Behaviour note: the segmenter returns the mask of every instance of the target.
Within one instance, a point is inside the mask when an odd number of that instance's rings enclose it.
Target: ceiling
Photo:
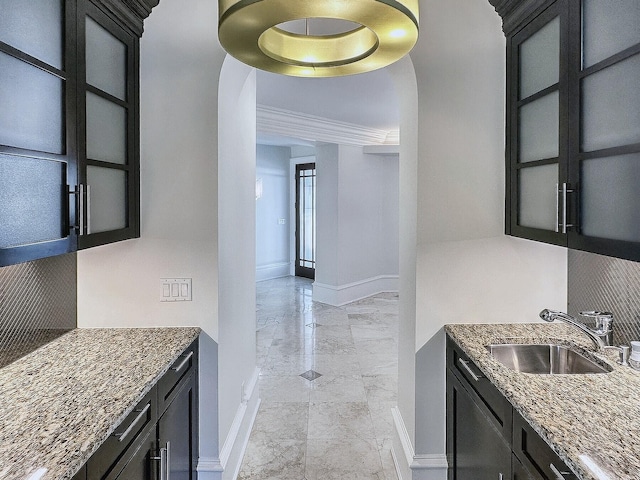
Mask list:
[[[399,126],[398,98],[392,78],[386,68],[371,72],[343,77],[325,78],[303,78],[280,75],[257,70],[257,104],[286,110],[379,130],[397,130]],[[263,144],[282,145],[309,144],[308,140],[302,143],[287,137],[267,135],[258,132],[258,142]]]

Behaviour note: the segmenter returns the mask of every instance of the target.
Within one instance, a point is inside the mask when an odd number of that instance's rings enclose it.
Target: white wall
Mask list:
[[[417,193],[416,323],[412,347],[416,352],[414,380],[416,387],[415,405],[400,402],[400,411],[406,422],[415,415],[415,463],[412,478],[445,478],[445,440],[444,337],[441,327],[447,323],[465,323],[535,321],[537,311],[549,305],[566,306],[566,250],[559,248],[504,236],[504,157],[505,41],[498,16],[488,2],[422,0],[420,5],[422,14],[421,34],[418,46],[411,54],[418,80],[419,118]],[[412,380],[400,378],[400,386]],[[407,349],[411,339],[403,337]]]
[[[290,267],[290,243],[290,227],[290,168],[291,148],[257,144],[256,153],[256,180],[262,183],[262,196],[256,200],[256,280],[260,281],[289,275]],[[280,218],[285,220],[284,224],[279,223]]]
[[[219,111],[218,152],[219,156],[218,187],[219,194],[218,213],[219,240],[218,249],[220,283],[219,288],[219,412],[221,461],[225,469],[222,479],[234,479],[258,404],[257,378],[255,333],[256,329],[255,258],[255,246],[256,110],[256,71],[228,56],[224,62],[219,85]]]
[[[341,305],[381,291],[397,290],[399,234],[399,170],[397,157],[365,154],[361,146],[335,145],[326,145],[317,147],[317,227],[318,231],[316,277],[314,285],[314,299],[326,303]]]

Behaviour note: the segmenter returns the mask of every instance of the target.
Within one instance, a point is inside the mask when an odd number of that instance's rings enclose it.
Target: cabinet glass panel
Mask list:
[[[636,0],[617,0],[613,1],[601,0],[583,0],[582,4],[583,16],[583,66],[586,68],[640,42],[640,2]]]
[[[59,154],[64,153],[64,81],[38,68],[32,66],[7,54],[0,52],[0,144],[25,149]]]
[[[87,183],[90,188],[90,204],[88,224],[90,225],[90,233],[94,233],[122,229],[127,227],[127,173],[121,170],[92,166],[87,166]]]
[[[126,100],[126,45],[119,40],[88,16],[86,22],[86,79],[87,83],[104,91],[122,100]]]
[[[581,176],[582,181],[581,196],[582,203],[581,226],[581,234],[589,236],[636,242],[640,241],[640,189],[637,181],[640,177],[640,153],[619,156],[587,160],[582,162]]]
[[[126,146],[127,114],[126,109],[95,94],[87,91],[86,102],[86,122],[87,158],[94,160],[99,160],[119,164],[126,164],[127,159]]]
[[[519,111],[519,162],[527,162],[537,160],[555,158],[559,157],[559,93],[556,91],[521,107]]]
[[[559,82],[559,43],[560,22],[559,18],[555,18],[541,29],[521,44],[519,48],[520,70],[520,87],[519,98],[523,99]]]
[[[582,86],[582,151],[590,151],[640,142],[640,88],[638,88],[640,76],[640,55],[636,55],[631,58],[593,74],[583,79]]]
[[[557,164],[523,168],[519,172],[519,202],[518,223],[521,226],[555,231],[557,219],[557,188],[559,171]]]
[[[63,214],[65,209],[66,163],[22,157],[0,155],[0,222],[0,248],[22,245],[63,238],[65,221]]]
[[[0,41],[5,43],[61,70],[63,69],[63,0],[0,0]]]

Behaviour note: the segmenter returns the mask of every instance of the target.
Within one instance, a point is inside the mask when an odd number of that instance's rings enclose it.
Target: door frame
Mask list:
[[[315,157],[313,162],[296,163],[294,167],[295,196],[294,203],[295,227],[294,233],[295,241],[294,269],[295,276],[306,277],[304,278],[315,279],[315,259],[314,262],[314,267],[306,267],[300,265],[300,253],[301,241],[300,234],[301,230],[299,206],[301,193],[300,188],[299,175],[300,171],[313,169],[316,170]]]

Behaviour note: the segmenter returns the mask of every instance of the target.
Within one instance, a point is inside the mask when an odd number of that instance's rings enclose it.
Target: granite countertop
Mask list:
[[[0,369],[0,480],[69,480],[124,419],[191,342],[199,336],[200,328],[181,328],[107,329],[76,329],[49,343],[20,359]]]
[[[500,324],[446,325],[445,330],[505,396],[516,409],[575,473],[581,480],[640,480],[640,371],[615,364],[618,354],[614,351],[596,355],[589,338],[574,328],[562,323],[538,324]],[[549,339],[569,344],[591,356],[595,356],[613,368],[612,372],[605,374],[559,375],[542,375],[515,372],[495,360],[484,346],[493,343],[546,343]]]

